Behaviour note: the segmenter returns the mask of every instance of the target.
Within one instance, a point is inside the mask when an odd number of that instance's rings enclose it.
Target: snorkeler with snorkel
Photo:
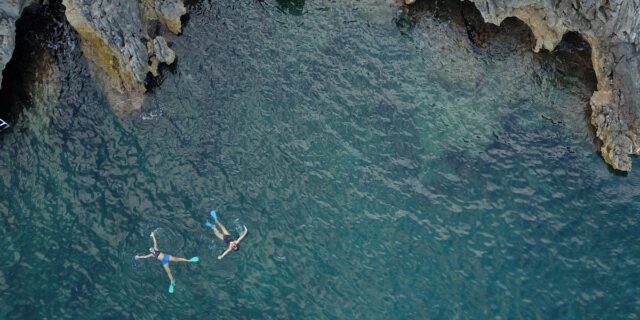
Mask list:
[[[210,228],[216,236],[218,238],[224,242],[227,248],[222,254],[218,256],[219,260],[223,259],[226,255],[232,251],[239,251],[240,247],[239,245],[240,243],[248,233],[248,229],[244,225],[244,231],[237,240],[233,238],[223,224],[218,220],[216,211],[214,209],[209,213],[214,221],[215,225],[207,220],[205,225]],[[220,230],[217,229],[220,228]]]
[[[157,242],[155,236],[155,231],[149,234],[153,241],[153,247],[149,247],[149,254],[142,256],[135,255],[135,259],[144,259],[154,257],[160,261],[169,278],[171,282],[169,289],[169,293],[173,293],[175,286],[175,280],[172,275],[169,265],[170,262],[192,262],[194,263],[199,261],[199,257],[193,257],[189,259],[173,256],[163,252],[158,248]]]

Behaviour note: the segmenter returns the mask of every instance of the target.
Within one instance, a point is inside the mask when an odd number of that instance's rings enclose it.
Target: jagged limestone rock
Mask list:
[[[598,86],[591,99],[592,118],[591,123],[595,126],[597,136],[602,142],[601,152],[604,159],[616,169],[626,171],[631,170],[631,159],[628,154],[640,154],[640,51],[640,0],[544,0],[540,1],[528,0],[471,0],[479,10],[486,22],[498,25],[507,17],[516,17],[529,25],[536,39],[535,51],[542,49],[553,50],[566,32],[572,31],[579,32],[589,43],[592,49],[592,63],[598,82]],[[408,5],[416,0],[404,0]]]
[[[157,36],[153,41],[148,43],[148,49],[151,55],[150,58],[150,71],[154,77],[159,75],[158,67],[160,63],[165,63],[168,65],[172,64],[176,60],[176,55],[174,51],[169,47],[166,41],[162,36]]]
[[[12,57],[15,46],[15,35],[16,29],[15,25],[16,21],[20,16],[24,8],[36,2],[35,0],[2,0],[0,3],[0,84],[2,80],[2,74],[1,72]]]
[[[90,67],[96,79],[103,85],[106,95],[117,115],[123,115],[132,110],[136,110],[142,105],[145,89],[144,83],[149,71],[156,75],[158,62],[170,64],[175,60],[175,52],[168,47],[165,39],[155,34],[149,36],[148,32],[150,23],[157,21],[163,22],[172,33],[181,33],[181,16],[187,12],[182,0],[63,0],[66,18],[70,24],[79,34],[82,50],[91,63]],[[0,4],[0,69],[3,69],[11,58],[15,45],[15,23],[26,6],[43,1],[29,0],[2,0]]]
[[[147,32],[149,23],[154,20],[160,20],[167,24],[168,28],[178,34],[181,28],[180,18],[186,11],[182,0],[140,0],[136,1],[128,0],[63,0],[63,4],[66,8],[65,14],[70,24],[79,34],[85,56],[94,63],[95,76],[103,83],[106,95],[117,115],[123,115],[132,110],[138,109],[142,105],[145,89],[144,82],[149,71],[155,72],[157,67],[154,63],[152,58],[154,54],[149,48],[156,47],[147,45],[154,40]],[[167,59],[170,54],[165,50]]]
[[[155,55],[159,61],[171,65],[175,60],[176,56],[174,50],[170,49],[166,41],[163,37],[159,36],[153,40],[154,48]]]
[[[186,9],[182,1],[170,0],[154,0],[154,10],[157,16],[172,32],[177,34],[181,32],[181,23],[180,18],[186,13]]]

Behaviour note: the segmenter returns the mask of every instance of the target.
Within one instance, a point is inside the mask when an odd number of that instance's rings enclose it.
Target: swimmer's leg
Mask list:
[[[181,257],[171,256],[170,257],[170,261],[175,262],[185,262],[189,260],[186,259]]]
[[[198,257],[194,257],[190,259],[183,258],[181,257],[170,256],[170,261],[175,262],[199,262],[199,258]]]
[[[172,273],[168,264],[164,264],[166,265],[163,265],[163,267],[167,274],[171,282],[174,282],[175,281],[172,275]]]
[[[174,291],[175,284],[175,280],[172,275],[171,271],[169,267],[169,264],[164,264],[163,267],[167,274],[171,282],[169,289],[169,293],[173,293]]]
[[[222,231],[223,234],[226,235],[230,235],[228,231],[225,227],[219,220],[215,220],[215,222]],[[218,237],[222,239],[224,238],[222,237]]]
[[[224,238],[223,234],[219,232],[215,226],[212,226],[212,230],[218,239],[223,240]]]

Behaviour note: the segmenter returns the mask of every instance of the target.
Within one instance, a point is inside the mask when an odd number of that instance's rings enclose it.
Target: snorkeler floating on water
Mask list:
[[[149,254],[142,256],[136,255],[134,259],[145,259],[153,257],[160,261],[170,280],[171,281],[169,289],[169,293],[174,293],[175,281],[169,266],[169,262],[199,262],[199,257],[193,257],[190,259],[172,256],[161,251],[158,247],[154,231],[150,235],[153,241],[153,247],[149,248]],[[211,211],[210,213],[216,225],[215,225],[206,220],[206,226],[212,229],[215,235],[227,245],[227,249],[222,254],[218,256],[218,259],[223,259],[230,251],[238,251],[240,243],[248,233],[248,229],[244,225],[244,230],[239,238],[236,241],[230,234],[223,224],[218,221],[216,211]],[[219,227],[222,232],[221,233],[218,229]]]
[[[155,236],[155,232],[152,232],[150,235],[153,241],[153,247],[149,249],[149,254],[142,256],[135,255],[135,259],[144,259],[154,257],[158,260],[160,260],[162,265],[168,276],[171,282],[169,289],[169,293],[174,293],[175,281],[173,277],[169,266],[169,262],[199,262],[199,257],[193,257],[190,259],[172,256],[159,250]]]
[[[205,226],[211,228],[215,235],[221,240],[228,246],[226,250],[218,257],[219,260],[223,259],[230,251],[239,251],[239,244],[248,233],[248,229],[244,225],[244,231],[240,237],[236,240],[233,238],[223,224],[218,221],[217,215],[215,210],[211,210],[210,214],[214,221],[215,225],[206,220]],[[217,229],[218,226],[222,232]]]

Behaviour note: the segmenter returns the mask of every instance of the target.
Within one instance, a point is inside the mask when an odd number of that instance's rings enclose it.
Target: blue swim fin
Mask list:
[[[189,259],[189,262],[199,262],[200,258],[199,260],[199,257],[195,256],[197,257],[193,257]]]
[[[205,222],[205,226],[209,228],[212,228],[213,226],[213,224],[207,220]]]
[[[215,210],[211,210],[213,211],[210,211],[210,214],[214,221],[214,223],[216,219],[217,221],[217,214]]]
[[[174,293],[175,283],[175,281],[172,281],[168,290],[169,293]]]

